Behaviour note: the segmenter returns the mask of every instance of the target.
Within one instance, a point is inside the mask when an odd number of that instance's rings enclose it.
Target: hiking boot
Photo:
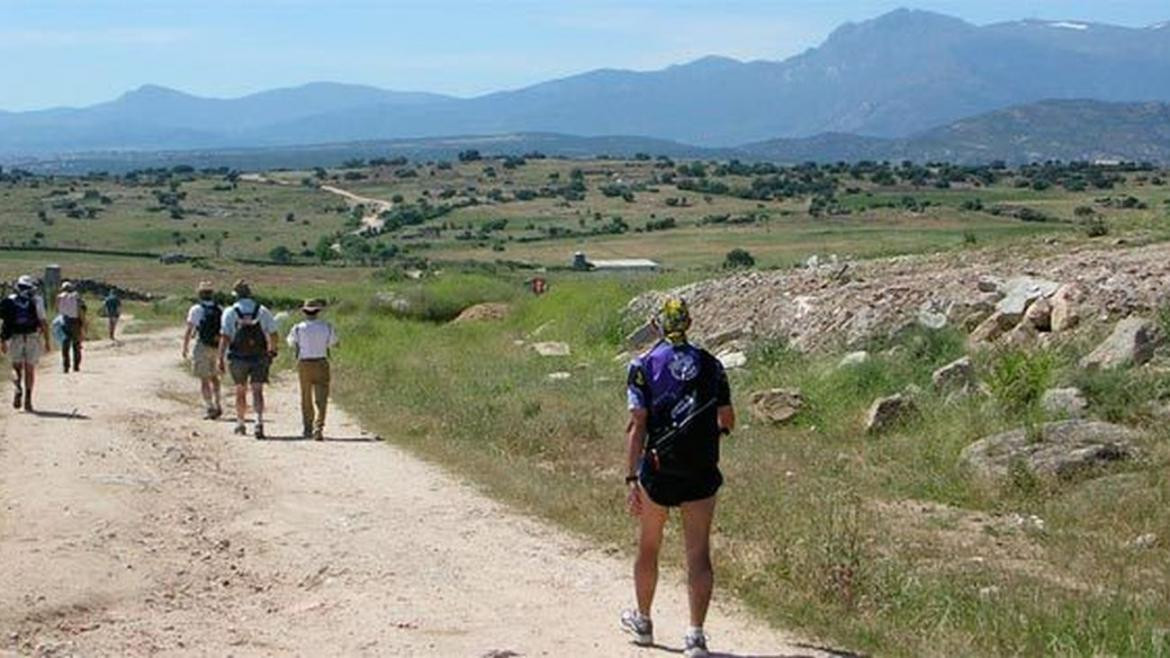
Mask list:
[[[242,435],[240,436],[246,435],[246,425],[242,422],[238,422],[235,426],[233,432],[237,435]]]
[[[649,646],[653,644],[653,625],[650,618],[643,616],[638,610],[622,610],[620,621],[620,625],[623,631],[633,636],[633,643],[640,646]]]
[[[13,404],[13,408],[18,410],[22,408],[23,396],[23,391],[21,387],[17,386],[14,391]]]
[[[309,439],[313,437],[314,433],[311,427],[307,426],[303,428],[302,434],[302,438]]]
[[[254,436],[257,439],[265,439],[264,427],[262,423],[258,423],[255,425]]]
[[[684,639],[684,647],[683,656],[686,658],[707,658],[709,654],[707,647],[707,637],[702,631],[695,633],[688,633]]]
[[[318,441],[324,441],[323,430],[315,430],[312,435],[313,440]]]
[[[223,413],[222,407],[216,406],[209,410],[208,419],[212,420],[216,420],[222,417]]]
[[[215,409],[212,407],[208,407],[205,411],[203,418],[205,420],[213,420],[215,417]]]

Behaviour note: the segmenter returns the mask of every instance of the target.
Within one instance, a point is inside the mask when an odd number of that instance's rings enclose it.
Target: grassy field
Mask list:
[[[276,248],[287,250],[281,258],[308,265],[324,259],[368,262],[399,253],[434,260],[521,261],[543,266],[567,266],[576,250],[598,257],[654,257],[670,269],[717,268],[730,248],[748,248],[763,266],[787,265],[816,253],[858,257],[939,250],[972,244],[1000,244],[1027,235],[1082,232],[1088,218],[1113,231],[1147,230],[1166,237],[1164,217],[1170,192],[1158,176],[1145,171],[1116,174],[1104,189],[1035,184],[1036,173],[1003,171],[989,184],[970,177],[952,184],[943,169],[917,175],[893,167],[889,180],[836,168],[775,170],[781,173],[752,173],[705,164],[700,177],[686,165],[657,160],[568,160],[540,159],[369,166],[327,171],[286,171],[244,176],[222,172],[148,172],[126,177],[28,178],[0,182],[0,245],[179,253],[212,260],[272,259]],[[358,228],[358,217],[369,212],[320,187],[325,184],[391,203],[388,230],[378,235],[342,240]]]

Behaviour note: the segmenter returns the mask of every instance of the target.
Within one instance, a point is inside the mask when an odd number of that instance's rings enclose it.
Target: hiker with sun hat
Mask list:
[[[710,553],[710,535],[717,493],[724,480],[718,468],[720,441],[736,427],[728,380],[722,364],[708,352],[689,343],[686,335],[692,321],[685,300],[669,297],[653,321],[663,337],[650,351],[634,359],[629,367],[627,388],[628,396],[627,503],[630,513],[639,519],[639,543],[634,573],[637,608],[622,612],[620,625],[640,646],[654,643],[651,610],[658,577],[658,559],[669,509],[676,507],[681,511],[686,556],[690,615],[690,625],[684,639],[684,655],[688,658],[707,657],[707,639],[703,627],[714,584]]]
[[[0,353],[8,355],[14,374],[14,388],[13,407],[28,412],[33,412],[32,398],[37,362],[42,352],[51,352],[48,322],[43,298],[37,294],[37,281],[29,275],[21,275],[14,284],[14,292],[0,301]]]
[[[332,325],[319,317],[327,303],[319,298],[306,301],[301,308],[306,319],[292,327],[287,337],[287,343],[295,352],[298,363],[298,376],[300,385],[303,428],[303,437],[321,441],[324,437],[324,427],[331,380],[329,358],[330,350],[338,344],[338,336]]]

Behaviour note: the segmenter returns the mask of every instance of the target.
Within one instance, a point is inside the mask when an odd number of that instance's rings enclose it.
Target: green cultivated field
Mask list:
[[[1170,239],[1170,190],[1157,170],[1037,166],[1016,171],[871,165],[757,170],[723,164],[672,163],[654,159],[577,161],[531,158],[447,163],[385,163],[325,171],[269,172],[252,181],[223,172],[155,171],[128,177],[42,178],[4,172],[0,184],[1,280],[57,262],[68,276],[92,278],[167,297],[155,303],[129,305],[144,329],[178,322],[196,281],[209,278],[224,288],[243,275],[260,293],[281,303],[305,296],[326,296],[344,336],[335,378],[340,398],[374,432],[458,471],[501,499],[628,553],[633,535],[623,504],[624,369],[615,358],[632,321],[621,312],[633,295],[713,275],[734,247],[750,251],[759,267],[784,267],[815,254],[862,257],[947,250],[1019,250],[1055,236],[1068,249],[1118,240],[1150,241]],[[877,440],[863,436],[860,419],[873,397],[916,384],[927,390],[931,370],[961,354],[964,337],[946,331],[902,336],[902,350],[853,369],[835,369],[840,354],[796,355],[780,344],[760,345],[732,382],[745,425],[725,446],[727,485],[720,504],[715,541],[720,582],[774,623],[852,650],[891,656],[1170,656],[1170,455],[1167,432],[1145,413],[1147,401],[1170,397],[1170,381],[1146,371],[1087,376],[1073,365],[1098,336],[1048,352],[983,354],[976,364],[982,373],[1001,373],[998,390],[1075,385],[1087,392],[1092,415],[1148,430],[1143,459],[1118,466],[1092,481],[1047,482],[1020,476],[996,486],[978,483],[956,466],[958,451],[980,436],[1035,420],[1035,410],[1003,394],[949,405],[927,393],[920,419]],[[749,419],[745,399],[755,389],[797,385],[809,404],[797,424],[776,429]],[[651,257],[665,264],[664,274],[615,277],[563,271],[577,249],[597,258]],[[393,203],[380,234],[355,236],[363,210],[318,187],[323,184]],[[500,323],[447,323],[463,309],[482,301],[507,302],[513,313]],[[569,342],[573,357],[543,360],[521,344],[536,338]],[[167,266],[148,256],[69,253],[62,248],[184,254],[196,260]],[[523,291],[534,266],[547,266],[552,292],[538,299]],[[1150,549],[1134,550],[1129,541],[1148,532],[1160,538]],[[385,296],[406,301],[409,311],[392,313]],[[547,378],[554,370],[573,373],[567,382]],[[1160,320],[1170,333],[1170,309]]]

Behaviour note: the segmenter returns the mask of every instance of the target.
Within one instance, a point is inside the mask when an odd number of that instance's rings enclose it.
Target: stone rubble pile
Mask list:
[[[904,257],[841,264],[819,265],[794,270],[750,272],[693,284],[669,291],[648,293],[633,300],[627,310],[635,317],[648,317],[667,294],[682,295],[690,304],[697,339],[735,332],[746,339],[783,339],[799,350],[858,348],[871,338],[892,335],[909,326],[956,326],[970,332],[972,348],[998,344],[1027,345],[1090,322],[1149,313],[1167,300],[1170,289],[1170,244],[1119,250],[1089,248],[1049,254],[972,252]]]

